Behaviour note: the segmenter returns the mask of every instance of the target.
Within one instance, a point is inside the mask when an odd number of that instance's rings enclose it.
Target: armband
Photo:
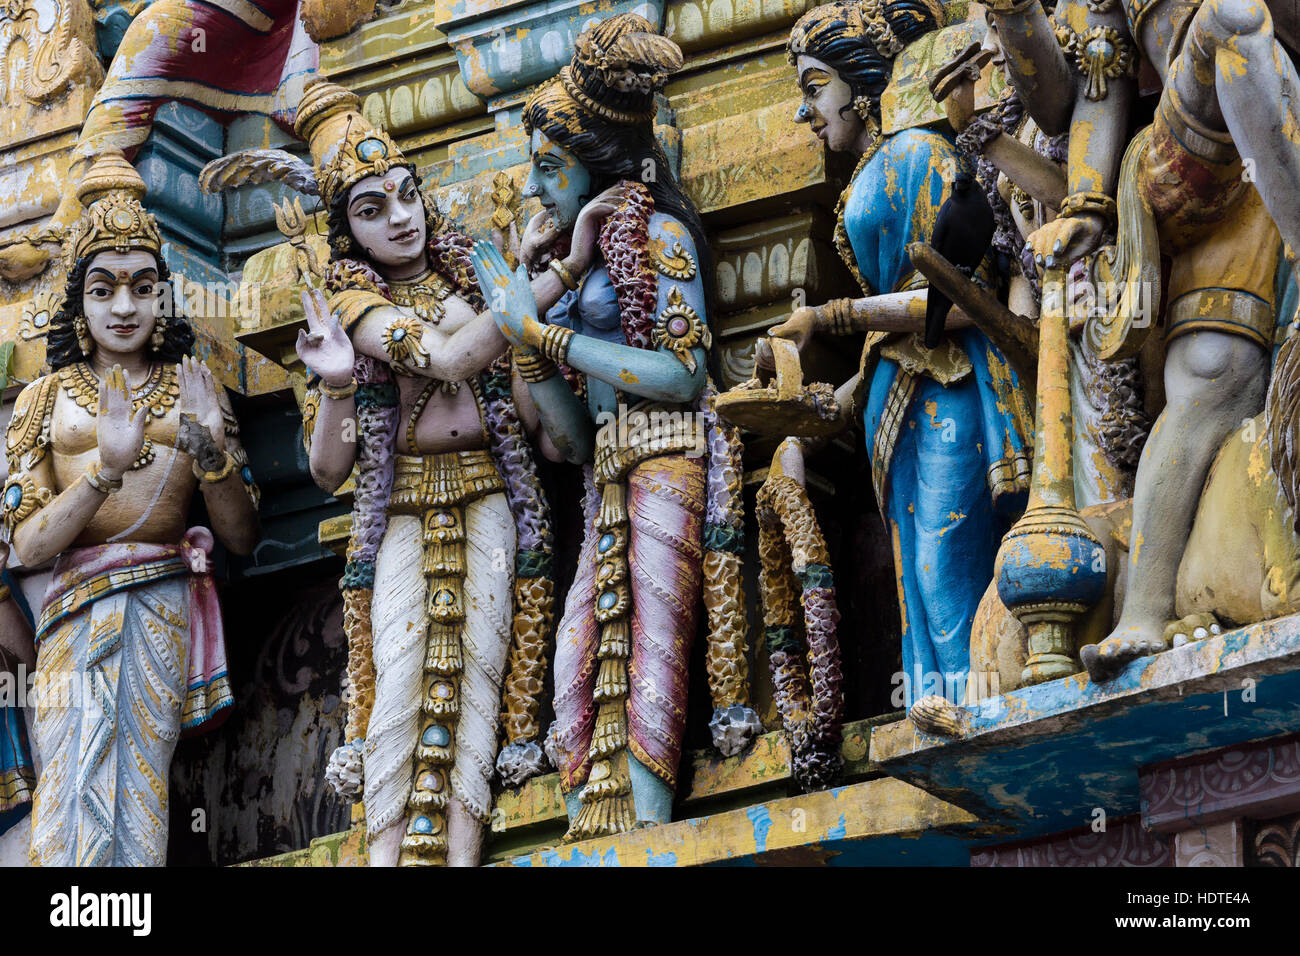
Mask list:
[[[707,326],[696,311],[684,301],[679,287],[674,285],[669,294],[666,308],[659,314],[652,335],[652,343],[658,348],[668,348],[694,375],[697,365],[691,350],[698,345],[707,349],[711,343],[711,337]]]
[[[1058,26],[1056,30],[1057,40],[1067,58],[1072,59],[1077,69],[1088,81],[1085,97],[1093,102],[1105,99],[1108,93],[1107,81],[1136,74],[1136,51],[1133,43],[1114,28],[1096,25],[1083,35],[1066,26]]]
[[[419,364],[420,357],[428,357],[421,343],[423,332],[423,324],[414,317],[403,315],[392,320],[384,330],[382,337],[382,345],[394,364]]]

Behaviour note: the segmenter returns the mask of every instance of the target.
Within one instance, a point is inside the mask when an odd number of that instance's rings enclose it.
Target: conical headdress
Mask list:
[[[395,142],[381,129],[376,127],[362,114],[360,101],[356,94],[332,82],[317,78],[308,84],[299,105],[295,129],[300,138],[308,141],[322,198],[328,206],[362,179],[374,175],[384,175],[395,166],[410,166]]]
[[[140,175],[119,150],[110,150],[98,157],[79,185],[77,194],[85,209],[80,219],[68,236],[69,265],[105,250],[120,252],[143,250],[158,256],[161,245],[161,237],[156,221],[143,205],[146,187]]]

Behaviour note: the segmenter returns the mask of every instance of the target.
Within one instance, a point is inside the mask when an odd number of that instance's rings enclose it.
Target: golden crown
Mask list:
[[[395,166],[411,166],[398,146],[386,132],[370,123],[361,111],[361,103],[356,94],[334,83],[319,79],[308,83],[298,109],[296,131],[309,145],[322,198],[328,206],[362,179],[374,175],[384,175]]]
[[[120,252],[143,250],[158,256],[161,246],[161,236],[155,219],[145,208],[142,201],[146,193],[145,184],[135,169],[119,150],[110,150],[98,157],[78,187],[77,194],[85,209],[80,219],[69,234],[67,247],[71,264],[105,250]]]

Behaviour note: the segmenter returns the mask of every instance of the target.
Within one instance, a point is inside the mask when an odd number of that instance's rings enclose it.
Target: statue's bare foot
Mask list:
[[[1080,651],[1080,659],[1094,682],[1103,682],[1114,678],[1130,662],[1140,657],[1157,653],[1167,647],[1161,629],[1155,625],[1140,624],[1119,628],[1099,644],[1083,646]]]
[[[75,222],[80,213],[79,203],[69,222],[64,224],[58,217],[63,211],[62,205],[51,221],[41,228],[10,237],[0,245],[0,277],[11,282],[22,282],[43,272],[53,256],[58,255],[69,224]]]
[[[1223,629],[1213,614],[1207,612],[1188,615],[1179,620],[1171,622],[1166,628],[1164,636],[1167,644],[1173,647],[1179,647],[1191,642],[1203,640],[1222,633]]]
[[[31,241],[24,239],[0,247],[0,276],[11,282],[21,282],[33,277],[43,271],[51,258],[50,252],[45,248]]]
[[[918,730],[934,736],[954,738],[962,736],[965,732],[967,715],[965,710],[942,697],[937,695],[927,695],[917,700],[908,711],[908,718]]]

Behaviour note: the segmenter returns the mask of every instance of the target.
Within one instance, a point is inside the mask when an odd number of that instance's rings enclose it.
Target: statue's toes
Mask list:
[[[937,695],[927,695],[916,701],[908,712],[909,719],[917,729],[934,736],[953,738],[962,736],[965,731],[966,714],[964,709]]]
[[[1085,645],[1080,651],[1080,658],[1093,682],[1103,682],[1114,678],[1126,664],[1148,652],[1146,648],[1147,644],[1144,640],[1130,635],[1109,637],[1098,645]]]
[[[1116,670],[1113,665],[1113,654],[1112,645],[1089,644],[1084,646],[1080,650],[1080,658],[1092,681],[1098,683],[1106,681],[1113,677]]]
[[[1191,642],[1204,640],[1222,633],[1224,629],[1211,613],[1194,613],[1171,623],[1165,628],[1164,639],[1164,646],[1179,647]]]

